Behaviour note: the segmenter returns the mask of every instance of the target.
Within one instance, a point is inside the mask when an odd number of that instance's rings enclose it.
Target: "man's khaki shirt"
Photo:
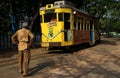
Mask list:
[[[20,29],[13,35],[11,39],[13,40],[11,41],[15,44],[18,44],[18,49],[19,51],[23,50],[28,49],[29,45],[28,46],[28,42],[31,42],[34,37],[34,36],[31,32],[31,31],[25,28],[21,28],[23,29]]]

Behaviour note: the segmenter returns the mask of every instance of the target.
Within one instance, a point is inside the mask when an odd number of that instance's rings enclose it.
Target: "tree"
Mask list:
[[[119,32],[120,30],[119,26],[120,28],[119,20],[120,22],[120,1],[118,0],[84,0],[84,4],[82,8],[86,9],[84,10],[86,11],[90,14],[98,18],[100,22],[100,27],[103,31],[107,31],[106,30],[108,31],[106,32],[113,31]]]
[[[74,4],[75,4],[76,7],[87,12],[91,15],[95,16],[96,17],[100,20],[101,24],[101,28],[104,29],[105,29],[106,25],[107,25],[108,25],[108,29],[110,24],[112,26],[114,30],[117,29],[116,31],[119,31],[119,26],[120,14],[120,1],[118,0],[65,0],[70,2]],[[32,27],[36,22],[36,17],[37,19],[38,21],[39,19],[38,20],[39,15],[39,8],[42,6],[46,6],[44,5],[52,3],[57,0],[34,0],[36,1],[32,0],[23,0],[17,1],[19,0],[15,1],[17,0],[11,0],[13,8],[12,6],[13,15],[15,16],[15,23],[16,29],[19,28],[19,22],[22,22],[23,21],[25,16],[27,15],[31,24],[29,25]],[[8,29],[10,32],[11,28],[11,26],[10,15],[9,17],[10,13],[10,0],[1,0],[0,3],[0,28],[4,29],[5,30],[0,30],[0,31],[4,31]],[[109,23],[107,24],[103,21],[107,21]],[[30,19],[32,16],[32,20]],[[31,28],[33,29],[34,29],[36,28]],[[109,16],[110,18],[107,17]],[[109,19],[110,21],[107,20]],[[111,22],[112,20],[112,24]],[[9,9],[6,9],[7,8]]]

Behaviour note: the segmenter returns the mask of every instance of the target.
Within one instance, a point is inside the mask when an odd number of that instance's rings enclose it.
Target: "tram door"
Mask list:
[[[64,39],[65,41],[69,41],[72,40],[72,31],[70,30],[71,28],[70,15],[70,13],[64,13],[64,31],[65,29],[64,35]]]
[[[91,21],[90,24],[90,43],[92,46],[95,42],[95,38],[94,29],[94,22]]]

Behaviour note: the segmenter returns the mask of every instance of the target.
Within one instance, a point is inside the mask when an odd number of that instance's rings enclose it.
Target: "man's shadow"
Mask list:
[[[30,69],[30,74],[28,75],[33,75],[40,70],[41,70],[49,66],[50,68],[50,66],[54,66],[55,64],[56,63],[52,60],[42,63],[36,64],[38,65]]]

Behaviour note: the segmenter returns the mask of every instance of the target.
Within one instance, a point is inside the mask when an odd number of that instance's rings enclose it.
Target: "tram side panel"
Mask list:
[[[88,31],[79,30],[75,30],[74,33],[74,43],[75,45],[89,42],[90,38],[90,32]]]

